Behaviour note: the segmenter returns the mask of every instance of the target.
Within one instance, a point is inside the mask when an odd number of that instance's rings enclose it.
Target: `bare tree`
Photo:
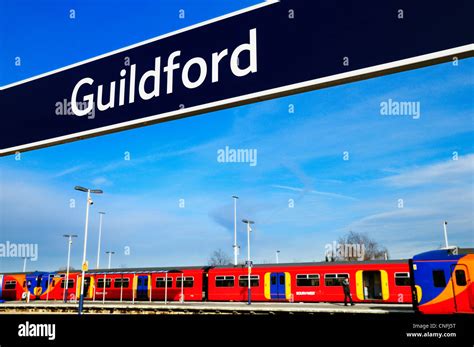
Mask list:
[[[352,251],[358,250],[355,255],[354,252],[340,252],[336,255],[337,260],[345,260],[349,261],[362,260],[389,259],[389,253],[386,247],[380,244],[365,233],[350,231],[344,236],[339,238],[338,242],[341,247],[346,247],[346,249],[350,249],[352,246]]]
[[[219,250],[214,251],[211,256],[208,262],[210,266],[228,265],[232,265],[232,263],[231,258],[221,249],[217,249]]]

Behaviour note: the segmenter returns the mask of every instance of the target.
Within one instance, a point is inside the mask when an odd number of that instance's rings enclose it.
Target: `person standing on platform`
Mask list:
[[[354,305],[350,291],[350,285],[349,280],[348,278],[344,278],[344,279],[342,282],[343,289],[344,293],[344,305],[347,306],[347,299],[348,297],[351,304],[352,305]]]

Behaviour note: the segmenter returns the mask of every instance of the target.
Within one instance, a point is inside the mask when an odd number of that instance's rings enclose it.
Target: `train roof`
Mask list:
[[[158,273],[179,273],[185,270],[202,270],[215,268],[222,269],[226,269],[247,268],[246,264],[240,264],[236,266],[232,264],[227,265],[209,266],[188,266],[166,267],[153,267],[131,268],[119,268],[105,269],[89,270],[88,273],[96,274],[103,273]],[[345,261],[323,262],[312,262],[290,263],[270,263],[254,264],[252,268],[278,267],[307,266],[327,266],[348,265],[371,264],[388,264],[392,263],[394,264],[407,262],[408,260],[400,259],[402,260],[379,260],[357,261]]]
[[[257,264],[253,265],[253,268],[276,267],[309,266],[326,266],[349,265],[372,264],[387,264],[394,263],[392,264],[407,262],[407,260],[403,259],[397,260],[377,260],[355,261],[333,261],[311,262],[289,263],[267,263]],[[248,267],[244,264],[240,264],[236,266],[232,265],[225,265],[213,266],[213,268],[244,268]]]
[[[458,259],[467,254],[474,254],[474,248],[449,247],[449,248],[434,250],[418,254],[413,257],[413,260],[453,260]]]
[[[89,271],[89,273],[132,272],[140,273],[141,272],[182,272],[182,270],[188,270],[193,269],[197,270],[215,268],[224,269],[247,268],[246,264],[240,264],[236,266],[231,264],[227,265],[210,266],[168,267],[135,268],[130,268],[112,269],[108,270],[104,269],[94,270]],[[251,267],[255,268],[276,267],[308,266],[325,266],[348,265],[373,264],[384,264],[391,263],[395,264],[403,262],[407,262],[407,260],[370,260],[366,261],[345,261],[323,262],[313,262],[291,263],[270,263],[256,264]]]
[[[42,275],[50,273],[56,272],[58,271],[47,271],[33,270],[35,271],[19,272],[0,272],[0,275],[19,275],[23,274],[28,275],[34,275],[39,276],[37,275]]]

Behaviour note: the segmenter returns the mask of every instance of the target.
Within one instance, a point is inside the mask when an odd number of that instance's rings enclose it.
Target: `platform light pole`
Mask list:
[[[111,256],[116,253],[113,251],[107,251],[104,253],[108,254],[108,268],[110,271],[111,267]],[[103,303],[105,303],[105,298],[106,284],[106,273],[104,273],[103,296]]]
[[[251,274],[251,269],[250,250],[250,240],[251,224],[255,224],[253,223],[255,222],[247,219],[243,219],[242,222],[246,224],[247,224],[247,234],[248,246],[247,250],[248,255],[247,259],[248,273],[248,305],[252,304],[251,303],[251,280],[250,282]]]
[[[237,266],[238,264],[238,254],[237,235],[237,199],[239,199],[239,197],[234,195],[232,197],[234,201],[234,242],[233,246],[234,258],[234,265]]]
[[[444,232],[445,242],[446,248],[449,248],[448,239],[447,230],[447,226],[448,222],[446,221],[445,220],[443,225],[444,227]]]
[[[101,241],[102,229],[103,215],[105,215],[105,212],[99,212],[100,219],[99,222],[99,234],[98,243],[97,260],[96,269],[99,269],[100,263],[100,253]]]
[[[110,271],[111,267],[111,256],[116,253],[113,251],[106,251],[106,255],[107,253],[109,257],[108,260],[108,268]]]
[[[92,189],[86,188],[79,186],[77,186],[73,189],[87,193],[86,214],[85,221],[85,225],[84,234],[85,232],[84,241],[83,253],[82,268],[82,274],[81,287],[79,303],[78,312],[79,315],[82,314],[84,295],[84,291],[85,273],[87,264],[86,260],[87,238],[88,232],[89,206],[93,204],[91,197],[91,193],[96,194],[101,194],[104,192],[99,189]]]
[[[26,272],[26,264],[28,257],[23,257],[24,260],[23,265],[23,272]]]
[[[280,250],[276,250],[276,264],[279,264],[279,256]]]
[[[68,284],[69,279],[70,263],[70,258],[72,242],[72,238],[77,237],[77,235],[73,234],[66,234],[62,236],[68,238],[68,249],[67,262],[66,275],[66,279],[64,287],[63,296],[64,302],[67,302],[67,290],[69,286]]]

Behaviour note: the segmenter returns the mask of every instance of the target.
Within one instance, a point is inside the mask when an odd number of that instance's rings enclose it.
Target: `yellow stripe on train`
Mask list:
[[[270,300],[271,298],[271,293],[270,289],[271,287],[270,283],[270,279],[271,273],[270,272],[266,272],[264,276],[264,295],[267,300]]]
[[[285,289],[286,299],[289,300],[290,300],[291,296],[291,277],[289,272],[285,272]]]

